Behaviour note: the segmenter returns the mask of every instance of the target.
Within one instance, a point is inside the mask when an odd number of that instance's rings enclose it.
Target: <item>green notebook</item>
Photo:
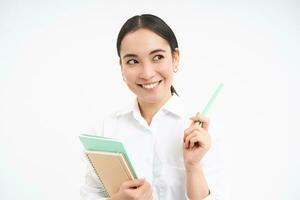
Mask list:
[[[122,153],[124,156],[135,179],[136,178],[137,178],[136,174],[128,156],[125,149],[123,143],[115,139],[105,137],[94,135],[85,134],[81,134],[79,137],[83,145],[87,151],[98,151],[116,153]]]

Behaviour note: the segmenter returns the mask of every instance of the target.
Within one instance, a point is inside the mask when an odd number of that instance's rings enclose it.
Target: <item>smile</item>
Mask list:
[[[139,84],[140,86],[146,89],[151,89],[159,87],[157,86],[161,83],[161,79],[160,81],[148,84]]]

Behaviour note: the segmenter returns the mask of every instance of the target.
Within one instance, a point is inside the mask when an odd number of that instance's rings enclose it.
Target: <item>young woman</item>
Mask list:
[[[219,181],[221,179],[216,154],[211,154],[204,158],[211,146],[212,141],[208,132],[209,120],[205,117],[199,114],[191,118],[188,117],[183,105],[172,85],[174,73],[177,72],[180,55],[176,38],[169,26],[161,19],[153,15],[146,14],[135,16],[126,21],[119,33],[117,41],[117,47],[123,79],[127,86],[136,96],[133,103],[107,117],[104,121],[102,130],[100,134],[104,136],[119,139],[124,143],[133,165],[140,179],[126,182],[120,187],[119,192],[108,199],[115,200],[125,200],[129,199],[144,200],[152,199],[163,200],[179,200],[188,199],[192,200],[209,199],[223,199]],[[105,199],[103,187],[91,169],[86,176],[86,183],[81,189],[82,198],[88,200]],[[197,119],[203,123],[200,127],[194,126]]]

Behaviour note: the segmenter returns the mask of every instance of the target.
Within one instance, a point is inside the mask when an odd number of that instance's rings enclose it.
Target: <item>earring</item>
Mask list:
[[[174,74],[175,73],[178,71],[178,67],[175,67],[173,70]]]
[[[123,81],[126,83],[126,80],[124,76],[122,76]]]

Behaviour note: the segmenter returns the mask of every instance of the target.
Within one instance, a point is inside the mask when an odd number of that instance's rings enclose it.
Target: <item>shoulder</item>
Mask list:
[[[123,104],[125,105],[118,107],[120,108],[115,109],[111,112],[108,114],[104,116],[103,122],[106,123],[111,123],[129,114],[133,111],[134,105],[134,101],[129,101],[126,103]]]
[[[116,109],[109,113],[104,115],[98,122],[96,134],[99,135],[107,137],[112,137],[111,133],[112,134],[118,123],[118,121],[124,119],[124,116],[128,116],[132,109],[132,102],[128,101],[128,102]]]

